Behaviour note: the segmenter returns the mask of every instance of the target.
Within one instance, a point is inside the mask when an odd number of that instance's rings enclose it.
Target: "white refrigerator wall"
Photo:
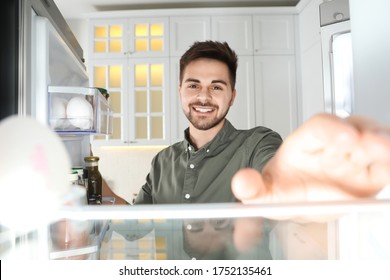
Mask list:
[[[388,13],[390,9],[390,1],[386,0],[373,0],[369,1],[363,0],[350,0],[351,24],[351,30],[353,50],[355,102],[355,113],[367,115],[380,121],[386,124],[390,123],[390,55],[390,18]]]
[[[88,87],[89,79],[85,68],[69,48],[65,42],[47,18],[34,15],[32,20],[33,24],[32,31],[32,55],[33,59],[32,64],[32,100],[35,100],[35,104],[32,104],[32,115],[42,123],[48,126],[48,86],[73,86]],[[89,155],[89,151],[90,135],[77,136],[73,135],[71,136],[61,136],[71,158],[72,166],[84,166],[83,157]]]

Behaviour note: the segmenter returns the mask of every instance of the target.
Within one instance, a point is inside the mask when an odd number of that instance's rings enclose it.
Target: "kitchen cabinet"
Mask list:
[[[170,17],[170,56],[179,58],[195,41],[203,41],[211,39],[211,20],[210,16],[190,16],[186,17],[180,16]]]
[[[89,26],[90,43],[89,51],[90,59],[105,58],[105,59],[114,58],[141,57],[155,57],[168,56],[169,52],[168,19],[166,16],[165,18],[148,18],[126,19],[100,19],[92,20]]]
[[[179,81],[179,60],[182,54],[196,41],[214,40],[225,41],[234,49],[239,57],[236,88],[237,97],[227,117],[237,129],[248,129],[258,125],[268,126],[286,136],[297,126],[297,97],[295,63],[295,16],[291,14],[265,14],[252,12],[225,14],[211,10],[194,14],[189,10],[184,10],[179,13],[159,11],[155,17],[142,17],[134,16],[127,19],[115,19],[99,18],[90,20],[90,34],[96,34],[91,37],[90,68],[94,76],[93,85],[107,88],[112,94],[113,121],[114,131],[112,136],[103,137],[104,145],[159,145],[171,144],[183,139],[183,130],[188,127],[188,122],[182,112],[178,91]],[[161,87],[158,94],[162,94],[159,112],[153,112],[151,105],[153,85],[142,89],[136,86],[135,69],[140,68],[138,59],[147,59],[141,63],[150,67],[160,59],[165,61],[161,65],[163,70]],[[116,65],[120,68],[121,86],[113,88],[109,81],[113,78],[111,68]],[[97,70],[102,72],[103,78],[98,77]],[[101,51],[97,52],[97,45],[102,45]]]
[[[167,90],[169,86],[169,47],[169,31],[168,18],[139,18],[126,20],[91,20],[90,32],[93,36],[89,67],[92,77],[91,82],[94,86],[106,88],[110,94],[110,100],[113,110],[113,134],[105,137],[95,137],[95,141],[101,141],[105,144],[116,145],[143,145],[154,144],[158,145],[167,144],[169,140],[169,128],[167,124],[170,118],[167,114],[169,104]]]
[[[215,40],[223,42],[226,41],[235,51],[239,55],[253,55],[252,15],[238,16],[232,15],[234,16],[202,16],[196,17],[192,16],[186,17],[170,17],[171,55],[180,57],[195,41]]]
[[[226,41],[235,52],[239,55],[253,55],[253,46],[252,23],[252,15],[246,15],[240,16],[212,16],[212,39],[219,41]]]
[[[279,55],[284,54],[293,55],[295,52],[295,46],[294,15],[253,15],[253,33],[254,55]]]
[[[169,128],[166,124],[170,119],[168,113],[169,97],[168,93],[169,83],[169,58],[135,58],[126,60],[93,60],[90,66],[93,74],[91,78],[93,84],[108,89],[110,96],[109,100],[113,113],[112,117],[113,121],[113,131],[112,135],[100,136],[95,137],[95,141],[103,141],[105,145],[108,140],[111,145],[143,145],[153,143],[159,145],[168,143],[169,135]]]
[[[268,127],[278,132],[284,139],[297,125],[297,98],[295,60],[295,56],[255,56],[255,74],[256,72],[255,87],[256,125],[260,125]]]

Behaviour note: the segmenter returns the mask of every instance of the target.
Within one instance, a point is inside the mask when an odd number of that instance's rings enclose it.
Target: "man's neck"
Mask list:
[[[202,147],[211,142],[222,128],[224,126],[225,120],[223,120],[218,124],[214,127],[207,130],[200,130],[196,128],[191,124],[190,123],[189,130],[189,139],[191,143],[196,149],[197,150],[201,149]]]

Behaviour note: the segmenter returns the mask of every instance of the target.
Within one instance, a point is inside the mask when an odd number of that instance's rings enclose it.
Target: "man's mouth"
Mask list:
[[[214,111],[215,111],[216,107],[208,104],[192,104],[192,106],[191,106],[193,110],[199,113],[201,113],[205,114],[210,113]]]
[[[208,113],[213,111],[214,110],[213,108],[197,107],[193,107],[194,110],[201,113]]]

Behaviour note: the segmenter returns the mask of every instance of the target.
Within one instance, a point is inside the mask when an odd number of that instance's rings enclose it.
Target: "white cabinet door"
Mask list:
[[[128,21],[125,19],[103,19],[105,20],[98,19],[94,19],[89,21],[89,60],[94,59],[103,59],[122,58],[126,58],[128,49]]]
[[[129,39],[128,45],[129,47],[128,52],[131,58],[134,57],[169,57],[169,17],[164,17],[158,18],[157,16],[152,18],[136,18],[129,20],[128,41]]]
[[[211,39],[211,18],[208,16],[198,16],[194,17],[170,17],[170,56],[180,56],[196,41],[203,41]]]
[[[291,15],[283,15],[279,16],[273,15],[258,15],[253,17],[253,29],[254,51],[254,55],[264,55],[287,54],[294,54],[295,50],[294,29],[294,17]]]
[[[252,20],[252,16],[212,16],[212,39],[219,41],[225,41],[229,44],[231,48],[235,50],[238,55],[253,55],[253,47]]]
[[[233,105],[230,109],[227,118],[237,129],[249,129],[255,127],[255,115],[254,82],[254,67],[253,56],[239,56],[237,73],[236,80],[236,90],[237,94]]]
[[[295,60],[294,56],[255,56],[255,84],[256,124],[268,127],[276,131],[284,138],[297,127],[297,98],[296,79]]]
[[[188,126],[188,121],[182,110],[179,91],[178,89],[179,85],[179,75],[180,71],[179,66],[179,61],[180,57],[172,57],[170,61],[170,79],[171,83],[170,90],[170,106],[171,110],[170,114],[172,122],[170,123],[171,133],[171,143],[175,143],[184,139],[184,131]]]

